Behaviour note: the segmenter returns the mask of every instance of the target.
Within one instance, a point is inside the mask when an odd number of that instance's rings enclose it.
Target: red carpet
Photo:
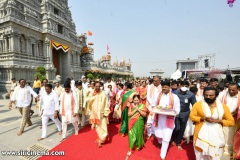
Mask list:
[[[51,160],[55,158],[59,160],[63,159],[76,160],[124,160],[126,154],[128,150],[128,137],[120,137],[118,133],[120,125],[110,124],[109,127],[109,140],[104,144],[102,148],[98,148],[97,144],[95,142],[97,135],[95,131],[90,129],[90,125],[88,125],[79,131],[79,135],[75,136],[75,135],[70,136],[69,138],[51,150],[54,151],[65,151],[65,156],[44,156],[39,159],[42,160]],[[146,147],[139,151],[135,151],[129,158],[129,160],[160,160],[160,149],[156,148],[157,141],[152,139],[146,142]],[[195,158],[194,151],[191,143],[187,145],[184,144],[182,145],[183,149],[182,151],[177,150],[177,146],[170,147],[167,155],[166,160],[194,160]]]

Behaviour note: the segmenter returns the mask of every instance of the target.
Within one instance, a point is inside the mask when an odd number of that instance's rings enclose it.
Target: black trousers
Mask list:
[[[178,146],[182,145],[181,144],[181,140],[182,142],[183,137],[186,127],[187,122],[189,117],[190,111],[186,111],[188,112],[180,112],[178,116],[175,119],[175,128],[173,132],[173,139],[174,141],[177,145]]]

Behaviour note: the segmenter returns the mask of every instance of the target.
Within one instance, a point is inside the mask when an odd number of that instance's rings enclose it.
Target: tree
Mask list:
[[[88,73],[87,76],[88,79],[92,80],[94,77],[92,73]]]
[[[41,81],[47,77],[45,77],[46,75],[46,69],[42,66],[40,66],[36,68],[36,74],[35,72],[34,77],[38,77],[40,81]]]
[[[209,79],[214,78],[218,78],[219,79],[220,78],[222,73],[221,70],[217,69],[213,69],[209,71],[208,74],[208,78],[211,78]]]

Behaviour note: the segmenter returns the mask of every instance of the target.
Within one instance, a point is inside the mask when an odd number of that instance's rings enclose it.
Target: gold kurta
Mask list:
[[[102,144],[105,141],[108,135],[107,125],[108,123],[108,118],[107,118],[110,111],[107,98],[105,92],[103,91],[98,92],[100,93],[94,94],[96,93],[91,93],[87,98],[87,102],[88,108],[90,112],[90,116],[89,121],[90,124],[95,124],[97,135],[98,133],[98,139]]]
[[[202,101],[198,101],[200,102],[196,102],[193,107],[190,114],[190,118],[194,123],[195,121],[195,127],[194,134],[193,139],[194,137],[194,143],[195,143],[198,136],[198,134],[203,124],[204,123],[200,121],[201,117],[205,117],[204,113],[202,109]],[[224,104],[223,105],[224,113],[222,119],[223,126],[233,126],[234,124],[234,120],[230,112],[228,107]],[[203,150],[199,149],[201,148],[195,147],[197,150],[201,152]],[[215,107],[214,107],[212,108],[211,109],[211,113],[213,113]]]

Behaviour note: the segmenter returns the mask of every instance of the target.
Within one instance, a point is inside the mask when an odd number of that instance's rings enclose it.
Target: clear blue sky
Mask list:
[[[176,70],[176,61],[180,59],[184,59],[188,58],[195,59],[200,55],[216,53],[215,67],[223,69],[230,65],[230,67],[240,67],[240,1],[236,1],[231,9],[227,4],[227,0],[163,0],[69,0],[69,5],[76,28],[78,34],[85,32],[89,30],[93,32],[93,37],[88,37],[88,41],[94,42],[95,55],[95,60],[106,53],[106,45],[109,45],[111,54],[113,59],[119,58],[124,58],[132,61],[132,70],[136,76],[149,76],[149,71],[153,69],[161,69],[165,70],[165,76],[168,76]]]

